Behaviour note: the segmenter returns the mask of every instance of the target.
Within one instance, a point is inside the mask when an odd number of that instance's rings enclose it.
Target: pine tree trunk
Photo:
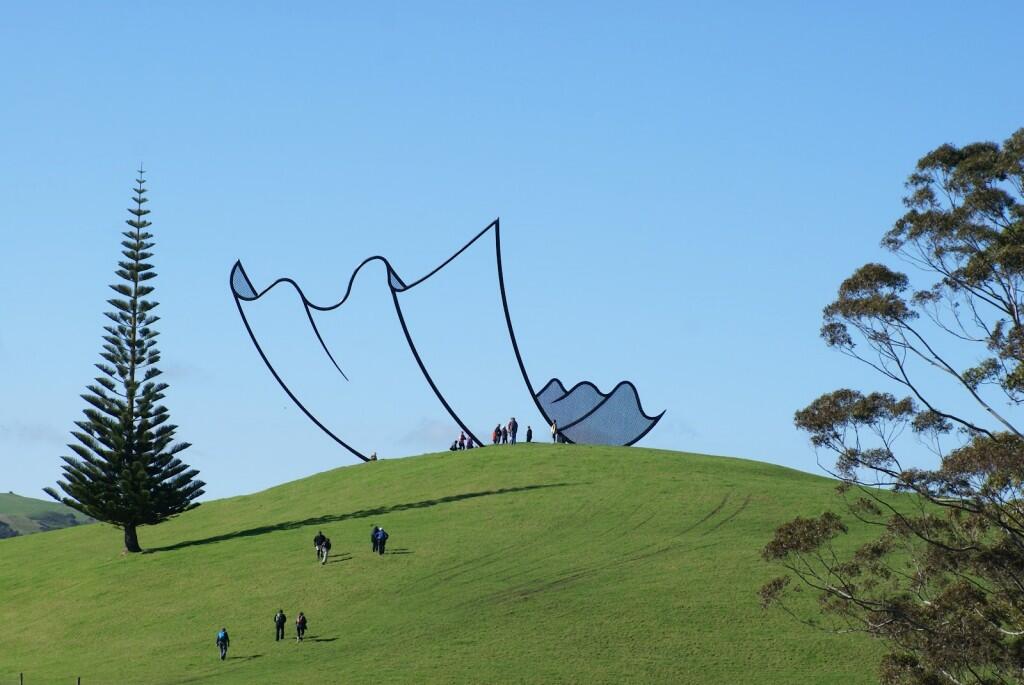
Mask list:
[[[135,553],[142,552],[138,542],[137,531],[135,524],[128,524],[124,526],[124,531],[125,551],[131,553]]]

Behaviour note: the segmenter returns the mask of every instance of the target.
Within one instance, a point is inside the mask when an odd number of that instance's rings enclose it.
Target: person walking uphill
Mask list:
[[[377,538],[377,550],[380,555],[385,555],[385,550],[386,542],[389,536],[382,527],[378,529]]]
[[[307,620],[303,612],[300,611],[295,623],[296,629],[297,641],[303,641],[307,626]]]
[[[330,539],[325,537],[320,547],[321,555],[321,565],[326,565],[329,552],[331,548],[331,543]]]
[[[223,627],[218,633],[216,637],[216,643],[220,651],[220,656],[221,660],[225,660],[230,641],[226,627]]]
[[[318,531],[318,534],[314,538],[314,545],[316,552],[318,562],[321,557],[321,547],[326,538],[323,534],[322,531]]]
[[[281,609],[274,615],[275,633],[275,642],[284,639],[285,626],[287,619],[282,609]]]
[[[378,535],[380,528],[374,525],[371,535],[372,549],[373,553],[377,553],[379,549],[379,539]]]

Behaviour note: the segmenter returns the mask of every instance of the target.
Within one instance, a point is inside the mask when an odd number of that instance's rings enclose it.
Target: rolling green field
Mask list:
[[[759,462],[644,449],[549,445],[520,445],[385,461],[341,468],[255,494],[211,502],[170,522],[139,531],[145,555],[122,555],[121,531],[101,524],[0,541],[0,624],[7,627],[0,642],[0,685],[16,682],[23,671],[26,684],[81,683],[537,683],[873,683],[880,646],[860,637],[839,638],[805,627],[780,612],[761,610],[756,590],[779,571],[762,562],[758,553],[781,521],[838,506],[830,480]],[[325,566],[317,565],[311,539],[320,529],[333,540],[332,558]],[[383,525],[391,535],[385,556],[371,555],[369,536],[373,524]],[[288,640],[275,644],[272,616],[279,607],[288,614]],[[223,624],[233,640],[227,661],[220,662],[213,638]],[[305,643],[296,644],[292,620],[301,609],[311,622]],[[868,531],[852,528],[856,540]]]
[[[0,539],[9,537],[53,530],[91,522],[92,520],[74,510],[55,501],[47,501],[20,496],[12,493],[0,494]]]

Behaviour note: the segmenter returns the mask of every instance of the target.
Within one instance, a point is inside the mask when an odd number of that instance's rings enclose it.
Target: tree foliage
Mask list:
[[[946,144],[925,155],[907,181],[906,212],[883,237],[882,245],[912,267],[911,276],[877,263],[863,265],[841,284],[836,300],[825,307],[821,335],[828,345],[867,364],[907,396],[842,389],[823,395],[795,414],[795,425],[808,432],[815,448],[833,453],[847,514],[878,526],[879,535],[845,555],[840,541],[847,528],[840,516],[830,511],[814,519],[799,518],[780,527],[762,555],[789,571],[761,588],[763,602],[794,612],[793,593],[809,587],[818,595],[822,616],[812,621],[836,630],[862,631],[885,641],[890,648],[880,667],[881,681],[890,684],[1024,683],[1024,444],[1019,413],[1024,394],[1024,133],[1022,128],[1001,145],[985,142],[959,147]],[[914,439],[935,454],[930,469],[910,466],[908,439]]]
[[[105,315],[111,321],[104,329],[101,362],[95,365],[102,373],[81,397],[88,405],[72,434],[77,443],[67,445],[77,456],[63,456],[63,478],[58,484],[66,498],[52,488],[44,489],[51,497],[91,517],[123,528],[126,551],[140,552],[136,527],[154,524],[199,505],[194,500],[202,494],[204,483],[196,479],[198,473],[175,456],[190,444],[173,442],[177,427],[169,422],[169,411],[161,402],[168,385],[157,380],[160,375],[155,325],[160,318],[151,313],[158,303],[151,298],[156,272],[148,261],[153,255],[154,242],[147,217],[143,172],[140,168],[128,230],[123,232],[122,258],[115,273],[121,281],[110,286],[118,295],[107,302],[114,309]]]

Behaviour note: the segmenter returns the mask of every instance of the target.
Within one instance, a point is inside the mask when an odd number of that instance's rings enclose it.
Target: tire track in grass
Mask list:
[[[738,509],[730,515],[717,523],[709,529],[705,531],[702,535],[705,536],[717,530],[734,519],[737,516],[745,510],[749,503],[752,497],[752,495],[748,493]]]
[[[650,543],[616,558],[602,562],[568,569],[553,578],[524,583],[504,591],[482,598],[497,602],[528,598],[534,595],[566,586],[595,574],[647,559],[680,548],[686,536],[700,526],[712,519],[724,509],[732,497],[734,491],[728,491],[714,508],[694,523],[684,528],[670,539],[669,544]],[[748,494],[737,510],[702,534],[707,535],[730,521],[745,510],[751,498]],[[691,552],[715,546],[716,542],[694,547],[686,551]],[[632,529],[638,528],[652,518],[653,514]]]

